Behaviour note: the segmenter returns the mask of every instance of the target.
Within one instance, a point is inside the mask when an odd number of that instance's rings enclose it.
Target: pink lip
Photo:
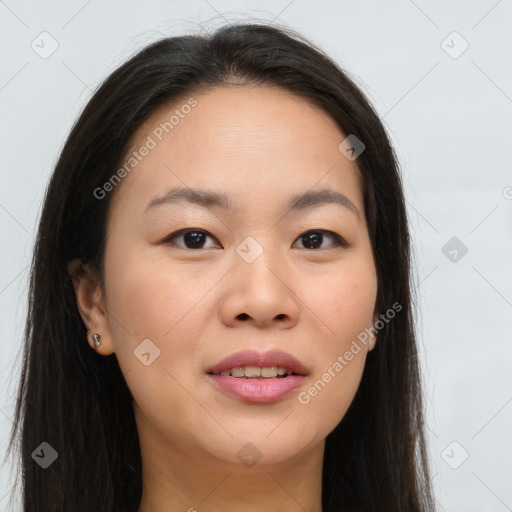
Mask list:
[[[284,378],[259,378],[249,379],[230,377],[232,376],[207,375],[219,388],[228,393],[249,402],[260,403],[268,403],[276,401],[282,398],[290,393],[301,385],[306,377],[302,375],[289,375]]]
[[[265,353],[260,353],[254,350],[245,350],[232,354],[207,370],[208,374],[220,374],[222,371],[236,367],[251,366],[265,367],[276,366],[290,369],[296,374],[300,376],[308,375],[309,371],[303,364],[294,357],[287,353],[277,350],[272,350]]]

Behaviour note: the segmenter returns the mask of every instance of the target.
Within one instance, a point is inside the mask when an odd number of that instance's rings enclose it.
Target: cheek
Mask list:
[[[140,390],[132,390],[134,395],[140,392],[151,396],[159,392],[158,382],[172,378],[165,373],[165,369],[173,368],[175,361],[192,361],[196,350],[201,326],[201,319],[198,314],[200,308],[194,307],[204,293],[205,283],[198,279],[193,279],[185,272],[176,271],[170,262],[166,263],[141,251],[127,252],[121,258],[112,256],[109,267],[107,259],[106,273],[108,277],[110,325],[116,356],[127,380],[138,384],[144,383]],[[150,396],[143,396],[140,400],[147,401]],[[144,358],[150,361],[150,365],[145,366]],[[147,352],[150,356],[141,356]]]
[[[108,286],[112,291],[109,297],[109,302],[114,305],[116,318],[125,328],[121,334],[123,338],[129,332],[133,341],[152,337],[162,342],[172,337],[176,328],[182,328],[181,319],[186,316],[194,315],[194,308],[203,295],[208,284],[205,279],[201,279],[201,272],[191,267],[177,266],[163,255],[156,256],[147,249],[124,254],[122,258],[111,258],[112,264],[106,270],[109,280]]]
[[[314,377],[309,387],[296,398],[308,417],[321,418],[322,428],[326,436],[340,422],[350,405],[357,391],[365,365],[367,346],[357,338],[371,326],[377,291],[377,282],[373,268],[358,262],[329,274],[329,280],[316,280],[314,292],[310,294],[310,307],[318,316],[316,324],[325,328],[325,336],[319,335],[315,338],[315,353],[319,355]]]
[[[205,315],[198,303],[208,288],[214,285],[214,280],[208,287],[208,280],[193,277],[190,272],[176,270],[169,261],[149,256],[142,251],[134,254],[125,253],[123,258],[111,259],[112,264],[105,270],[109,280],[109,302],[113,307],[110,323],[115,352],[128,386],[136,403],[155,424],[171,425],[173,416],[184,418],[190,413],[191,398],[185,389],[190,389],[191,374],[188,370],[197,357],[198,346],[205,323]]]
[[[362,331],[371,325],[377,293],[377,283],[374,270],[359,263],[342,266],[335,272],[329,272],[320,278],[317,276],[306,282],[302,294],[306,297],[304,301],[317,316],[317,324],[321,326],[325,335],[325,339],[331,347],[335,345],[339,351]],[[329,349],[324,353],[330,353]]]

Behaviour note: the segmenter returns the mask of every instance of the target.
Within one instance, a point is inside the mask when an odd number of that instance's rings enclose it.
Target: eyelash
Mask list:
[[[301,239],[303,236],[314,233],[319,233],[323,235],[328,235],[332,237],[335,242],[335,246],[345,248],[350,245],[338,234],[328,230],[320,229],[313,229],[304,232],[296,239]],[[215,238],[206,231],[201,229],[187,228],[173,233],[164,239],[162,243],[172,243],[171,241],[178,237],[182,236],[188,233],[201,233],[211,237],[213,239]],[[178,245],[179,248],[195,251],[202,250],[202,248],[194,249],[189,248]],[[310,249],[304,248],[305,250],[312,251],[322,251],[327,250],[327,248],[319,249]]]

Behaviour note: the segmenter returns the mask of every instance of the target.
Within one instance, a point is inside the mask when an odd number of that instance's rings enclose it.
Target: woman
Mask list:
[[[165,38],[145,48],[111,74],[91,98],[67,139],[46,192],[33,261],[23,367],[10,450],[19,435],[23,484],[23,502],[25,511],[126,511],[211,510],[433,511],[425,448],[420,384],[411,301],[409,236],[402,188],[395,155],[381,122],[359,89],[323,52],[289,29],[257,24],[231,24],[210,35]]]

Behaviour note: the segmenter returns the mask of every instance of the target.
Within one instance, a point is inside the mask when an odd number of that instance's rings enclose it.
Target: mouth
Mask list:
[[[224,370],[218,373],[209,372],[210,375],[234,377],[234,378],[245,379],[270,379],[275,378],[280,379],[285,378],[291,375],[300,375],[304,376],[303,374],[294,372],[292,369],[275,366],[257,367],[259,366],[239,366]]]
[[[308,368],[296,358],[290,354],[279,350],[273,350],[263,353],[253,350],[245,350],[228,356],[206,371],[209,375],[229,376],[237,378],[245,378],[249,379],[258,378],[285,378],[291,375],[298,375],[305,376],[309,374]]]
[[[227,357],[206,372],[209,379],[216,388],[230,396],[235,397],[244,401],[263,404],[277,401],[288,395],[302,385],[310,372],[301,362],[291,355],[281,351],[272,351],[262,354],[256,351],[243,351]]]

